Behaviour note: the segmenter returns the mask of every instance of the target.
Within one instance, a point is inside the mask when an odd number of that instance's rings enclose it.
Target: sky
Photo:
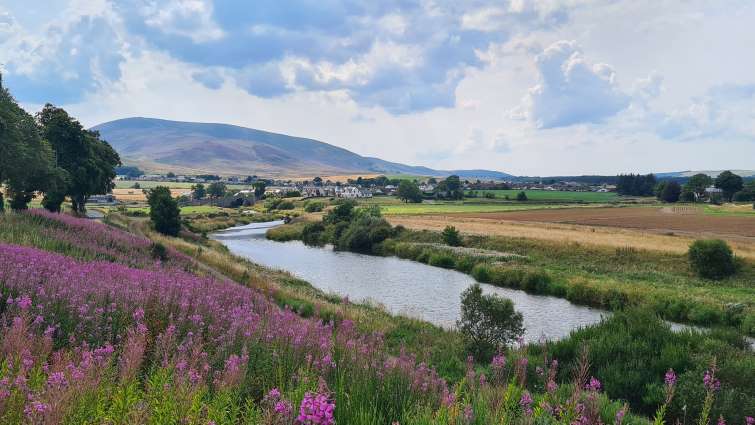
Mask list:
[[[755,1],[579,0],[470,0],[466,1],[414,0],[348,1],[322,0],[0,0],[0,65],[4,84],[31,114],[49,102],[65,108],[87,126],[132,116],[233,124],[321,140],[367,156],[442,169],[485,168],[521,175],[561,175],[755,168]]]

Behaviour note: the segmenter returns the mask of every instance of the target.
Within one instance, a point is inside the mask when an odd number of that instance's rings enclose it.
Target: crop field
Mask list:
[[[175,182],[153,181],[142,181],[120,180],[115,182],[116,184],[115,189],[132,189],[135,183],[139,184],[140,189],[134,189],[132,190],[148,189],[160,186],[166,186],[172,189],[189,189],[196,183],[186,182]],[[250,188],[252,185],[240,184],[227,184],[228,189],[239,189]],[[212,182],[207,182],[202,184],[206,186]]]
[[[642,249],[675,253],[685,253],[693,239],[704,237],[714,237],[728,240],[736,254],[742,257],[755,259],[755,218],[736,216],[712,216],[701,213],[674,213],[665,208],[645,207],[627,207],[623,208],[589,208],[524,210],[492,213],[467,213],[409,214],[391,215],[387,217],[391,224],[404,226],[413,229],[441,230],[448,225],[453,225],[463,233],[477,235],[492,235],[621,248],[630,247]]]
[[[600,203],[616,201],[620,197],[615,193],[609,192],[605,193],[595,192],[554,191],[541,190],[524,190],[529,200],[534,201],[565,202],[596,202]],[[485,193],[493,193],[496,199],[506,199],[507,195],[511,200],[515,199],[520,190],[511,189],[513,190],[482,190],[476,191],[481,197]]]
[[[506,212],[499,214],[483,214],[467,215],[467,217],[496,220],[556,223],[615,227],[664,233],[675,232],[694,235],[706,234],[724,236],[755,238],[755,217],[751,217],[731,215],[709,215],[694,207],[677,207],[635,207],[613,208],[576,208],[553,210],[542,209],[535,211],[513,212]]]
[[[146,196],[141,189],[148,189],[143,185],[142,188],[137,189],[131,188],[115,188],[112,192],[118,201],[127,202],[139,202],[146,201]],[[183,188],[170,188],[173,197],[178,197],[184,195],[190,195],[191,191],[190,189]]]

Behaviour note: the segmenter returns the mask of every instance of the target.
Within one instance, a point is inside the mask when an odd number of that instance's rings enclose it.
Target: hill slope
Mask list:
[[[505,173],[485,170],[434,170],[426,167],[412,166],[362,156],[344,149],[312,139],[291,136],[225,124],[182,122],[148,118],[127,118],[101,124],[94,127],[120,154],[124,163],[139,166],[149,171],[162,172],[233,174],[239,175],[252,174],[279,176],[352,174],[360,173],[387,174],[406,174],[436,176],[455,174],[468,178],[474,177],[499,179],[511,176]]]

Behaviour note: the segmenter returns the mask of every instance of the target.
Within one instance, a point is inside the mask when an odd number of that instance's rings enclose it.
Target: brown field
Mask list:
[[[118,201],[131,202],[146,201],[146,195],[142,191],[142,189],[136,189],[128,188],[126,189],[113,189],[112,193],[113,193]],[[190,195],[192,189],[183,189],[171,188],[171,193],[173,197],[177,197],[183,195]]]
[[[755,259],[755,218],[749,217],[704,215],[698,210],[675,207],[656,208],[636,207],[632,208],[593,208],[521,211],[494,213],[473,213],[413,216],[392,216],[387,218],[393,225],[401,224],[409,228],[418,229],[440,230],[447,225],[451,225],[468,234],[520,237],[614,247],[626,247],[682,253],[686,251],[691,241],[697,238],[720,238],[728,240],[738,255]]]
[[[347,183],[349,179],[355,180],[360,177],[365,178],[373,178],[383,175],[381,174],[351,174],[347,175],[338,175],[320,176],[324,182],[328,180],[335,182]],[[300,181],[311,180],[317,176],[300,176],[288,177],[294,181]]]

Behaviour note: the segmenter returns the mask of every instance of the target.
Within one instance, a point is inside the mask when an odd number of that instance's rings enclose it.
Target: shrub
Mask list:
[[[492,275],[490,267],[486,264],[481,263],[476,265],[472,268],[471,273],[472,277],[479,282],[486,283],[491,283]]]
[[[697,240],[690,245],[688,256],[692,269],[702,277],[710,279],[721,279],[736,273],[736,264],[734,255],[727,243],[721,240]]]
[[[523,191],[521,191],[517,194],[516,199],[518,201],[527,201],[528,199],[526,193]]]
[[[681,194],[680,197],[680,201],[685,202],[695,202],[696,199],[695,194],[692,190],[684,189]]]
[[[172,236],[177,236],[181,226],[180,219],[180,210],[176,201],[172,196],[169,187],[158,186],[148,192],[147,197],[150,208],[150,218],[156,230],[161,233]]]
[[[307,223],[302,230],[301,235],[301,239],[305,245],[318,246],[323,244],[322,235],[326,228],[320,223]]]
[[[447,254],[441,253],[436,253],[430,255],[428,263],[430,265],[450,269],[455,267],[455,261],[453,257]]]
[[[533,270],[525,273],[521,283],[521,288],[528,292],[541,294],[548,293],[549,286],[552,278],[546,272],[538,270]]]
[[[322,211],[326,205],[322,202],[316,201],[308,201],[305,205],[304,210],[305,208],[305,212],[309,212],[309,213]]]
[[[513,302],[494,294],[484,295],[479,284],[473,284],[461,294],[461,317],[457,322],[457,326],[464,337],[468,348],[478,359],[488,358],[497,351],[524,334],[524,330],[522,323],[523,319],[521,313],[515,311]]]
[[[286,200],[285,200],[278,203],[277,208],[279,210],[291,210],[295,208],[294,203],[290,201]]]
[[[454,226],[446,226],[442,232],[442,236],[443,240],[447,245],[452,246],[460,246],[462,242],[459,232]]]

